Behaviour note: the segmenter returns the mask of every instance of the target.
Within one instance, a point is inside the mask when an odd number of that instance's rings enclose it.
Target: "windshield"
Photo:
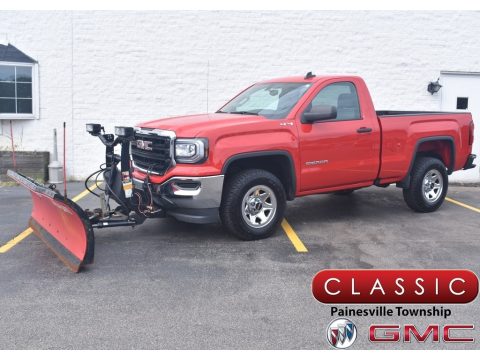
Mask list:
[[[253,115],[260,115],[270,119],[281,119],[286,117],[291,110],[310,86],[310,83],[300,83],[263,83],[254,85],[243,92],[236,97],[219,110],[220,113],[227,113]]]

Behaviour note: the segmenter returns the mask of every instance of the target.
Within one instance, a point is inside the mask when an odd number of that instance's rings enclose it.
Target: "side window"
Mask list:
[[[339,82],[327,86],[320,91],[315,97],[305,111],[307,113],[309,112],[314,113],[325,107],[331,107],[335,108],[337,113],[336,120],[355,120],[360,119],[360,110],[358,97],[356,89],[353,83],[347,82]]]

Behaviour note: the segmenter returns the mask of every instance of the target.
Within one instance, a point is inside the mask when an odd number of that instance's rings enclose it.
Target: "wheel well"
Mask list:
[[[405,189],[410,187],[411,171],[416,160],[420,157],[433,157],[438,159],[443,162],[447,169],[447,173],[450,175],[454,170],[455,166],[455,151],[454,142],[451,137],[433,137],[419,140],[416,145],[407,175],[403,180],[397,183],[397,186]]]
[[[440,139],[438,140],[429,140],[421,142],[417,147],[416,151],[416,155],[415,159],[421,156],[423,157],[428,156],[436,158],[442,161],[448,169],[448,173],[451,174],[454,169],[454,155],[453,140],[449,139]]]
[[[271,154],[267,155],[242,155],[233,158],[225,164],[223,172],[225,175],[225,184],[230,177],[241,171],[248,169],[260,169],[268,171],[275,175],[281,182],[285,190],[288,200],[293,200],[295,196],[295,189],[296,183],[293,163],[290,157],[285,154]]]

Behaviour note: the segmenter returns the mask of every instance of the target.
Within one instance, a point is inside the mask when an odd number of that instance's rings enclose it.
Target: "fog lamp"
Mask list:
[[[119,136],[120,137],[130,138],[134,136],[134,128],[132,127],[115,127],[115,135]]]
[[[100,133],[103,128],[101,125],[102,124],[88,123],[90,124],[86,124],[86,131],[92,135],[95,135],[93,136],[100,134]]]

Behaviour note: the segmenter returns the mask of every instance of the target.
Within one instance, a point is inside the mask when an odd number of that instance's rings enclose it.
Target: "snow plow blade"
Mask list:
[[[68,267],[74,272],[78,272],[85,265],[93,262],[94,252],[94,236],[93,229],[86,214],[76,203],[44,185],[37,183],[32,179],[8,169],[8,176],[29,190],[31,194],[33,202],[32,212],[29,224],[35,233],[60,259]]]

